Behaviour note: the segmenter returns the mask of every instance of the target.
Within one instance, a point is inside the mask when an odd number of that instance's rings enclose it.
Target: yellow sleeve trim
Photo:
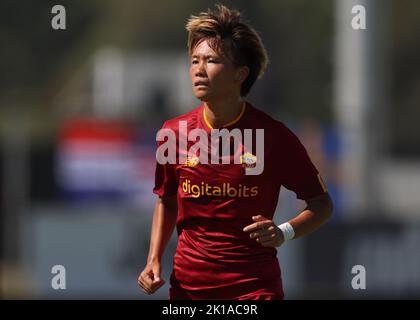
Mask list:
[[[320,175],[319,173],[317,176],[322,188],[324,192],[328,192],[327,188],[321,176]]]

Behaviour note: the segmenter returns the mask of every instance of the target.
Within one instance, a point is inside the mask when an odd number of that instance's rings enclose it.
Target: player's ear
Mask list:
[[[236,71],[235,80],[241,83],[245,81],[249,74],[249,70],[250,70],[248,66],[240,66],[242,67],[238,67]]]

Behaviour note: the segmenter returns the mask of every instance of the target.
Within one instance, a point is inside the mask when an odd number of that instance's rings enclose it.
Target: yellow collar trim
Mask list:
[[[223,126],[223,127],[227,127],[232,125],[238,122],[242,117],[245,111],[246,107],[246,102],[244,102],[242,108],[241,112],[240,113],[235,119],[228,123]],[[206,124],[210,129],[214,129],[213,128],[209,122],[206,116],[205,110],[205,106],[203,109],[203,117]]]

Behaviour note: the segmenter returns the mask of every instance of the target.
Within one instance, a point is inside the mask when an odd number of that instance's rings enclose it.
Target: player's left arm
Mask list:
[[[293,229],[294,234],[293,238],[297,238],[308,234],[316,230],[326,222],[332,215],[333,209],[333,205],[329,194],[326,192],[322,194],[306,200],[307,207],[295,217],[288,222]],[[278,247],[282,245],[285,240],[283,231],[270,219],[262,215],[252,216],[255,222],[245,227],[243,230],[250,233],[250,237],[254,239],[263,246],[268,247]]]
[[[293,132],[283,125],[279,125],[278,130],[283,138],[275,141],[283,141],[277,145],[277,158],[283,160],[281,170],[276,171],[278,178],[282,185],[295,193],[298,199],[302,199],[307,203],[306,208],[291,220],[278,226],[270,219],[261,215],[251,217],[255,222],[245,227],[244,231],[250,233],[250,237],[254,239],[263,246],[276,247],[280,246],[284,241],[303,236],[315,231],[331,217],[333,209],[333,205],[326,186],[318,171],[312,162],[305,148],[298,138]]]
[[[327,192],[312,198],[306,201],[307,206],[302,212],[288,222],[293,228],[295,234],[293,238],[297,238],[308,234],[316,230],[324,224],[328,220],[331,218],[333,210],[333,204],[330,197]]]

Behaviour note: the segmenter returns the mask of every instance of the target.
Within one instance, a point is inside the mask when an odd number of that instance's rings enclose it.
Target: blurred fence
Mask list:
[[[21,276],[22,286],[14,289],[17,296],[24,297],[56,299],[61,298],[71,299],[75,298],[90,299],[94,298],[117,299],[168,299],[168,285],[176,243],[176,236],[174,235],[164,256],[162,274],[167,283],[153,296],[144,295],[137,285],[137,277],[146,262],[152,216],[150,212],[139,212],[128,209],[114,208],[108,206],[100,208],[73,208],[66,207],[36,208],[27,213],[25,221],[20,250],[23,267]],[[287,299],[358,299],[397,298],[420,299],[420,256],[417,251],[420,240],[420,225],[407,225],[399,222],[379,221],[352,223],[329,223],[318,232],[306,237],[289,242],[278,250],[285,291]],[[51,271],[54,265],[63,265],[66,271],[66,290],[54,290],[51,285],[54,275]],[[352,273],[353,266],[362,265],[366,271],[366,289],[354,290],[351,283],[356,274]]]

